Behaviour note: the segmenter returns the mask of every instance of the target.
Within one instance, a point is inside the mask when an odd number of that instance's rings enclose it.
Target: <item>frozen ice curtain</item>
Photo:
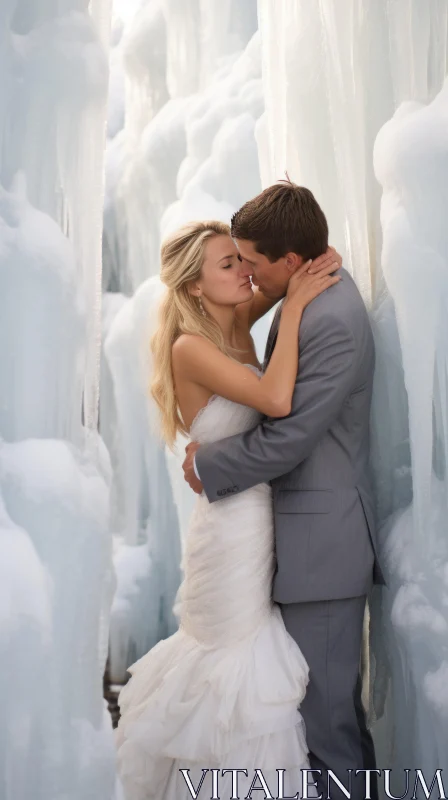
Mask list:
[[[108,645],[108,621],[114,585],[109,518],[110,460],[97,432],[98,413],[101,292],[101,238],[103,193],[104,129],[107,101],[110,12],[108,0],[93,0],[88,11],[86,3],[7,0],[0,7],[0,482],[0,797],[5,800],[47,800],[63,796],[75,800],[111,800],[114,794],[114,750],[111,720],[103,700],[102,683]]]

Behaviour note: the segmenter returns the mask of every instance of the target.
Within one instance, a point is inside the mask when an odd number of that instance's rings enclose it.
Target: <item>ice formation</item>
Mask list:
[[[108,648],[109,613],[115,585],[109,521],[110,459],[97,433],[99,377],[98,373],[100,308],[102,176],[107,85],[107,57],[110,8],[107,1],[93,0],[88,14],[85,3],[7,0],[0,9],[0,337],[2,344],[0,359],[0,689],[2,709],[0,732],[0,796],[6,800],[49,800],[53,798],[109,800],[114,797],[114,750],[111,721],[104,702],[102,683]]]
[[[391,387],[387,385],[388,375],[382,350],[379,355],[376,403],[374,407],[374,432],[378,433],[377,450],[382,459],[377,467],[384,559],[390,589],[383,593],[383,633],[387,638],[387,652],[392,678],[390,689],[395,725],[402,735],[393,737],[393,767],[401,769],[416,762],[429,772],[445,767],[448,748],[448,687],[442,682],[448,671],[448,540],[446,522],[448,507],[447,462],[448,451],[447,384],[448,239],[445,216],[448,193],[448,82],[431,103],[404,102],[378,135],[375,147],[375,171],[383,190],[381,217],[383,233],[382,269],[391,302],[377,323],[385,341],[386,316],[397,330],[387,340],[389,355],[399,373]],[[380,424],[378,399],[387,397],[391,418]],[[389,494],[384,493],[385,478],[389,484]],[[399,427],[392,423],[401,416]]]

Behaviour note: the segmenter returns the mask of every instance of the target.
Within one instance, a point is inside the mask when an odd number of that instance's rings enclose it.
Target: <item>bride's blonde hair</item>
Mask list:
[[[199,335],[214,343],[224,354],[229,355],[220,326],[208,315],[203,315],[198,299],[189,292],[188,285],[201,277],[206,245],[209,240],[220,235],[230,235],[230,227],[219,221],[192,222],[181,228],[165,240],[161,249],[161,280],[167,287],[167,292],[161,304],[157,329],[151,340],[151,346],[153,357],[153,377],[150,389],[161,413],[161,434],[172,450],[178,432],[189,433],[180,414],[175,389],[172,366],[172,347],[177,338],[183,333]]]

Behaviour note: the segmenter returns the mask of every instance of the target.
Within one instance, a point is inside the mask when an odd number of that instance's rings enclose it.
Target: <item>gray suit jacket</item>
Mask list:
[[[300,358],[291,414],[279,419],[264,417],[258,426],[250,431],[201,447],[196,454],[196,462],[208,500],[213,502],[263,482],[272,482],[277,566],[273,590],[274,601],[285,603],[338,599],[359,596],[368,592],[373,582],[384,583],[378,560],[373,502],[369,474],[369,423],[374,365],[373,337],[365,305],[351,276],[341,268],[341,281],[316,298],[305,310],[300,327]],[[279,320],[278,312],[270,332],[266,349],[265,366],[269,361],[275,342]]]

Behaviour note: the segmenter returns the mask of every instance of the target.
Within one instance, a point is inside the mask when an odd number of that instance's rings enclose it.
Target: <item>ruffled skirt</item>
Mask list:
[[[303,721],[298,709],[304,697],[308,680],[308,667],[300,649],[285,629],[280,611],[270,600],[273,563],[272,514],[268,486],[210,505],[200,497],[192,523],[184,560],[185,578],[179,593],[181,627],[173,636],[160,642],[129,669],[132,677],[119,696],[121,718],[116,734],[118,769],[126,800],[191,800],[200,785],[199,797],[212,798],[213,781],[218,779],[219,789],[215,796],[232,797],[232,774],[222,775],[222,770],[240,769],[248,772],[239,776],[239,794],[244,797],[252,786],[263,786],[255,772],[260,769],[273,797],[278,797],[279,770],[285,770],[283,792],[286,797],[302,791],[302,770],[309,767]]]

